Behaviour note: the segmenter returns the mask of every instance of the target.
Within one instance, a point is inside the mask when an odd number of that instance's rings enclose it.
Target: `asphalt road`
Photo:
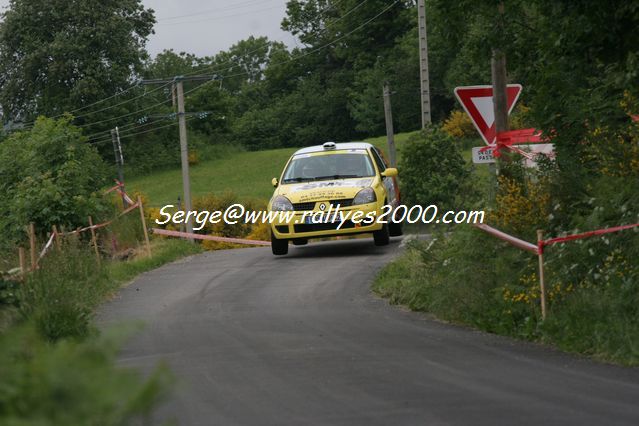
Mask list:
[[[536,345],[494,336],[443,323],[393,307],[371,294],[369,288],[377,270],[398,252],[399,240],[384,248],[374,247],[370,239],[294,246],[287,257],[273,257],[268,248],[210,252],[144,274],[102,309],[98,317],[104,325],[129,320],[143,320],[148,326],[133,338],[121,355],[121,364],[148,370],[160,360],[167,360],[179,381],[174,397],[157,411],[153,424],[173,419],[183,425],[552,425],[639,425],[639,370],[603,365]]]

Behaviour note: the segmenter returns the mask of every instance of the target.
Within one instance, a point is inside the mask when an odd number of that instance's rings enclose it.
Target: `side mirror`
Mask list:
[[[398,174],[398,170],[395,168],[388,168],[383,172],[380,174],[384,177],[396,177]]]
[[[272,182],[273,187],[278,187],[279,183],[278,179],[277,178],[273,178],[271,182]]]

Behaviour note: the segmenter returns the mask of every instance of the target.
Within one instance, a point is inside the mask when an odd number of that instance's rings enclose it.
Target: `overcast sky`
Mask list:
[[[147,49],[153,56],[165,49],[173,49],[178,52],[184,51],[201,56],[208,56],[227,49],[236,42],[251,36],[267,36],[271,39],[285,42],[288,46],[295,46],[294,37],[280,29],[280,23],[285,13],[287,0],[143,0],[145,7],[154,9],[157,22],[155,26],[155,34],[150,36]],[[0,6],[3,10],[10,0],[0,0]]]

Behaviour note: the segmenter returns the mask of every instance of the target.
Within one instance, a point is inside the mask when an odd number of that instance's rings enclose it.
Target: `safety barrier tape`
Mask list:
[[[639,223],[633,224],[625,225],[602,229],[587,232],[576,234],[569,235],[562,237],[551,238],[551,239],[540,241],[541,248],[542,252],[544,247],[549,245],[567,242],[610,233],[617,232],[625,230],[639,227]]]
[[[156,228],[152,228],[153,233],[159,235],[182,238],[188,238],[192,239],[205,240],[238,244],[249,245],[270,246],[271,243],[267,241],[257,240],[251,240],[234,238],[222,237],[183,232],[167,230]]]
[[[519,248],[533,253],[538,255],[538,247],[533,244],[510,235],[503,232],[488,225],[484,224],[474,224],[474,226],[500,239],[509,243],[514,246]]]
[[[536,245],[505,233],[486,224],[474,224],[474,226],[500,239],[509,243],[514,246],[538,255],[543,253],[545,247],[550,245],[588,238],[591,237],[635,228],[639,228],[639,223],[635,224],[624,225],[608,228],[591,231],[559,237],[552,238],[545,240],[540,240]]]

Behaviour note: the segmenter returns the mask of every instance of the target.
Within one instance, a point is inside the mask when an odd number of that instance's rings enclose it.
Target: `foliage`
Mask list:
[[[101,212],[104,208],[101,195],[96,193],[104,183],[104,164],[94,149],[86,144],[78,129],[68,123],[70,119],[66,117],[58,120],[40,118],[31,130],[13,134],[0,145],[0,202],[5,212],[0,219],[0,234],[12,242],[24,237],[24,228],[30,221],[35,223],[37,232],[42,233],[50,230],[53,225],[61,225],[73,229],[81,225],[86,225],[88,216]]]
[[[144,46],[155,22],[152,10],[144,8],[139,0],[114,0],[107,2],[99,0],[85,0],[81,2],[71,2],[63,0],[11,0],[0,24],[0,105],[6,120],[33,120],[39,115],[55,116],[79,108],[108,97],[128,87],[133,73],[141,71],[142,61],[146,55]],[[88,117],[94,120],[105,117],[98,114]]]
[[[549,319],[543,323],[540,318],[539,287],[536,271],[536,258],[469,227],[456,227],[448,237],[440,234],[428,243],[413,243],[408,252],[382,270],[374,285],[374,290],[394,303],[408,305],[411,309],[430,312],[445,320],[468,324],[486,331],[554,344],[565,350],[577,352],[628,365],[639,365],[639,290],[636,285],[639,275],[639,271],[630,260],[639,253],[636,235],[621,234],[608,236],[609,245],[595,239],[547,250],[547,283],[549,310]],[[580,256],[587,256],[588,262],[579,261]],[[597,265],[593,271],[587,272],[593,265]]]
[[[454,207],[460,200],[460,190],[466,185],[469,172],[456,144],[450,136],[436,127],[432,127],[417,134],[409,139],[401,154],[401,179],[404,199],[408,203],[425,205],[436,204],[440,207]]]
[[[545,178],[533,180],[529,178],[522,181],[501,175],[498,180],[499,184],[496,199],[496,206],[489,219],[503,230],[522,237],[533,238],[537,229],[547,229],[552,207],[548,182]]]
[[[463,111],[457,110],[453,110],[444,122],[441,129],[446,132],[450,136],[454,138],[469,138],[474,137],[478,134],[476,130],[467,114]]]
[[[172,379],[165,367],[156,368],[148,379],[142,379],[138,373],[115,367],[115,359],[123,339],[121,333],[112,332],[85,342],[63,341],[53,345],[42,339],[34,329],[27,324],[13,329],[0,335],[0,375],[2,382],[0,393],[0,423],[7,425],[18,425],[35,424],[41,425],[82,424],[120,425],[147,419],[156,403],[165,396]]]
[[[24,319],[31,320],[39,334],[52,342],[65,338],[84,339],[91,333],[90,326],[93,308],[99,303],[109,286],[105,271],[98,267],[89,246],[74,239],[65,243],[64,251],[53,250],[41,261],[39,269],[27,276],[27,280],[21,288],[18,297],[20,310]]]

